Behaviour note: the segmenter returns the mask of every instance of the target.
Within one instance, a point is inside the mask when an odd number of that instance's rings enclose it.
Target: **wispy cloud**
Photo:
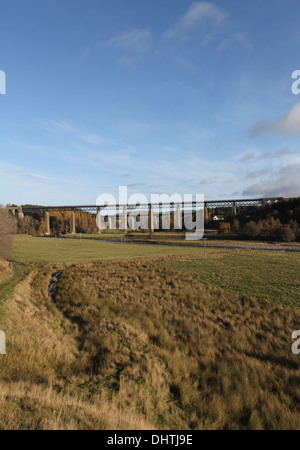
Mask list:
[[[146,183],[138,182],[134,182],[136,183],[127,184],[127,187],[130,188],[137,187],[141,187],[146,186]]]
[[[136,154],[136,150],[132,148],[119,148],[115,150],[107,150],[101,151],[92,149],[86,146],[79,144],[75,144],[72,151],[65,152],[65,156],[67,160],[82,166],[90,166],[94,168],[99,167],[110,167],[114,168],[119,167],[125,168],[134,165],[134,155]]]
[[[7,165],[1,162],[1,166],[5,168],[0,170],[1,178],[6,177],[10,179],[16,179],[20,182],[25,179],[31,179],[44,182],[45,183],[58,184],[56,183],[63,184],[71,184],[73,185],[78,183],[73,180],[63,178],[59,178],[45,175],[40,173],[29,172],[26,168],[19,166]]]
[[[298,103],[290,110],[286,116],[277,120],[273,122],[269,122],[262,120],[259,121],[250,128],[249,135],[251,137],[255,137],[265,133],[293,134],[300,132],[300,103]]]
[[[267,172],[266,168],[262,168],[264,169],[251,170],[246,173],[245,178],[247,180],[252,180],[252,181],[261,177],[265,177],[266,176],[266,172],[271,173],[273,169],[269,167]]]
[[[243,195],[250,196],[281,196],[285,197],[294,196],[300,196],[300,180],[299,176],[300,168],[300,164],[296,165],[290,165],[286,166],[276,169],[265,171],[265,177],[261,180],[257,182],[252,184],[247,188],[243,191]]]
[[[249,33],[245,32],[239,32],[230,37],[225,38],[219,45],[217,48],[218,51],[221,51],[230,50],[234,44],[238,44],[246,48],[251,48],[250,36]]]
[[[266,152],[262,153],[261,158],[266,159],[274,158],[278,158],[284,156],[289,155],[290,153],[289,149],[285,147],[285,148],[282,149],[274,152]]]
[[[80,58],[84,59],[92,53],[100,49],[109,51],[108,56],[127,69],[134,66],[150,54],[153,55],[161,55],[161,52],[165,50],[165,44],[172,45],[178,41],[185,42],[200,35],[202,45],[206,45],[216,40],[217,34],[220,32],[216,46],[217,50],[222,51],[230,49],[233,45],[237,43],[247,48],[251,47],[250,38],[250,34],[244,31],[237,31],[230,36],[228,36],[230,22],[226,21],[229,14],[226,10],[210,2],[204,1],[199,1],[191,4],[183,15],[172,25],[168,28],[159,37],[153,30],[146,28],[132,28],[124,31],[120,31],[107,39],[91,47],[85,47],[82,52]],[[177,56],[176,59],[179,64],[188,69],[191,67],[191,62],[188,57]],[[222,26],[225,21],[226,25]]]
[[[84,127],[68,122],[51,120],[43,123],[43,127],[50,132],[58,132],[71,135],[70,136],[83,142],[83,143],[95,145],[110,145],[114,143],[114,141],[105,138],[101,135],[96,133],[91,133],[86,131]]]
[[[116,34],[116,35],[109,39],[107,43],[112,46],[116,48],[120,48],[126,50],[130,52],[142,52],[148,49],[150,45],[151,38],[151,34],[148,30],[144,29],[132,29],[125,32]]]
[[[163,36],[163,39],[167,39],[179,37],[186,37],[192,31],[196,29],[204,23],[204,22],[209,21],[212,25],[217,26],[225,20],[228,15],[226,11],[217,6],[212,3],[203,1],[194,3],[190,6],[186,12],[179,20],[179,21],[168,29],[166,31]]]
[[[120,64],[127,66],[129,66],[137,62],[143,58],[147,52],[151,49],[152,45],[152,36],[151,32],[147,29],[141,29],[137,28],[135,29],[131,29],[124,32],[118,33],[109,39],[104,43],[99,44],[98,47],[107,46],[113,49],[117,52],[117,59]]]
[[[250,161],[256,158],[257,154],[257,151],[252,151],[245,153],[239,160],[239,162],[243,163],[244,162]]]
[[[248,152],[247,152],[237,161],[241,163],[250,161],[256,159],[260,158],[261,159],[277,159],[291,154],[291,153],[287,147],[286,147],[277,151],[263,152],[256,150],[252,150]]]

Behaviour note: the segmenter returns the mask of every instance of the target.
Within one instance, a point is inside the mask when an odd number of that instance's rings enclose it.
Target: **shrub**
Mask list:
[[[248,222],[250,223],[245,224],[243,228],[242,229],[242,233],[241,231],[242,236],[249,238],[254,238],[260,235],[260,229],[259,225],[252,221]]]
[[[232,228],[232,230],[234,233],[238,233],[240,229],[240,225],[239,220],[235,218],[233,221]]]
[[[230,232],[231,231],[231,227],[230,223],[224,222],[220,222],[219,225],[218,233],[221,234],[225,234]]]
[[[283,226],[278,230],[277,235],[278,240],[285,242],[291,242],[295,241],[295,234],[291,228],[287,225],[286,225],[284,226]]]

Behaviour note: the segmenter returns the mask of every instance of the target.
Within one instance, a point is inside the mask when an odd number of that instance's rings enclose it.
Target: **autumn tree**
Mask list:
[[[12,249],[12,235],[11,237],[13,230],[14,222],[12,218],[7,210],[1,207],[0,208],[0,258],[2,258],[7,257],[10,252]]]
[[[231,227],[230,223],[224,222],[220,222],[219,224],[219,228],[218,233],[221,234],[225,234],[230,232],[231,231]]]
[[[284,225],[278,230],[277,235],[277,239],[284,242],[291,242],[295,241],[295,234],[289,225]]]
[[[248,222],[250,223],[245,224],[241,231],[241,235],[246,238],[254,238],[259,236],[260,234],[260,226],[256,223],[253,221]]]
[[[232,225],[232,230],[234,233],[238,233],[240,229],[240,224],[238,219],[234,218]]]

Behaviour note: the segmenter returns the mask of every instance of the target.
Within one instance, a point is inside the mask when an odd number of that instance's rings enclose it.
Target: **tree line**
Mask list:
[[[218,232],[220,235],[235,236],[244,239],[268,240],[289,242],[300,241],[300,198],[286,200],[282,200],[264,207],[260,207],[238,208],[236,217],[225,217],[225,220],[218,223]]]
[[[300,241],[300,198],[295,198],[287,200],[283,199],[271,204],[264,206],[237,207],[237,215],[233,217],[231,209],[225,208],[209,209],[209,213],[206,222],[206,228],[210,228],[215,229],[218,234],[231,238],[283,241],[289,242]],[[34,235],[44,235],[46,231],[45,222],[45,212],[42,210],[38,210],[30,214],[26,214],[24,218],[17,220],[13,218],[8,219],[11,227],[13,224],[13,231],[19,233],[24,233]],[[71,211],[55,210],[50,210],[50,228],[51,234],[66,234],[70,232],[71,215]],[[96,223],[96,215],[80,209],[75,211],[75,219],[76,231],[79,233],[96,233],[98,230]],[[8,223],[4,216],[7,217],[7,211],[2,210],[2,227],[7,229]],[[215,222],[212,217],[222,214],[225,220]],[[174,231],[174,215],[172,214],[170,219],[170,231]],[[3,242],[3,248],[7,245]]]
[[[26,216],[17,222],[17,232],[35,235],[44,235],[46,231],[45,219],[45,215],[44,211],[24,215]],[[71,211],[55,210],[50,210],[50,230],[53,235],[55,233],[60,234],[66,234],[70,232],[71,215]],[[81,210],[75,210],[75,219],[76,231],[79,233],[94,233],[98,231],[96,223],[96,216],[88,212]]]

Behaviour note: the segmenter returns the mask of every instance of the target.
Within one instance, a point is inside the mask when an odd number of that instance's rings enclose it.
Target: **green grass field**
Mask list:
[[[42,238],[20,235],[14,237],[14,250],[10,260],[17,261],[28,262],[64,263],[96,261],[106,259],[116,259],[153,256],[178,255],[204,255],[204,248],[185,248],[160,245],[126,244],[113,243],[89,240]],[[207,249],[206,252],[215,252],[216,250]]]
[[[300,306],[300,253],[277,253],[273,252],[223,249],[176,247],[160,245],[124,244],[87,240],[36,238],[30,236],[18,235],[14,237],[14,251],[10,260],[23,263],[47,263],[52,264],[90,262],[102,260],[168,256],[187,256],[182,258],[165,261],[160,263],[194,277],[200,281],[230,291],[250,295],[259,299],[265,299],[285,305]]]
[[[185,246],[214,247],[226,247],[230,248],[234,247],[239,248],[256,248],[260,249],[267,248],[292,248],[296,249],[300,247],[300,242],[294,242],[290,243],[271,241],[267,242],[263,241],[256,241],[238,240],[236,237],[228,235],[222,236],[218,234],[215,230],[205,230],[204,239],[193,241],[186,241],[184,232],[155,232],[150,236],[148,232],[144,233],[140,231],[136,232],[129,231],[127,234],[119,230],[107,230],[102,231],[102,233],[84,234],[79,233],[74,235],[66,235],[70,239],[79,239],[83,240],[92,238],[98,240],[146,243],[150,241],[153,243],[165,243]]]
[[[245,250],[236,252],[228,252],[221,254],[208,256],[205,261],[193,259],[188,261],[177,260],[167,261],[162,264],[181,271],[185,274],[189,274],[203,283],[212,285],[230,291],[252,296],[258,299],[267,299],[273,302],[300,307],[300,254],[296,253],[280,253],[261,251],[250,251]]]

